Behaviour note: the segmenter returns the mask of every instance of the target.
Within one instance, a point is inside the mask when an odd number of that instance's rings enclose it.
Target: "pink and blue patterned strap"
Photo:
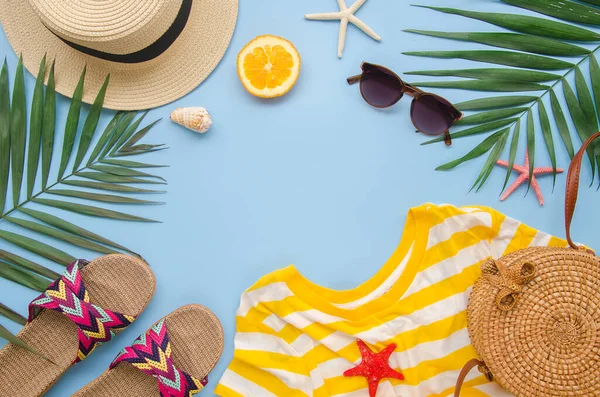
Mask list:
[[[208,377],[200,380],[177,368],[173,361],[171,346],[164,319],[152,327],[144,334],[139,337],[131,346],[123,349],[111,364],[110,369],[115,368],[119,363],[127,362],[147,374],[153,376],[157,380],[161,397],[190,397],[200,391],[208,383]]]
[[[90,262],[83,260],[78,260],[69,266],[61,278],[52,283],[45,292],[31,302],[29,306],[29,316],[28,321],[30,322],[44,309],[52,310],[63,314],[77,325],[79,345],[77,356],[73,362],[76,363],[84,359],[98,346],[111,340],[112,337],[129,325],[135,320],[135,316],[131,316],[104,309],[90,302],[90,298],[81,276],[80,270]]]

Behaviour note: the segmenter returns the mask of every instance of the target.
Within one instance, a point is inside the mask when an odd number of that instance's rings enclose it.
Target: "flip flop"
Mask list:
[[[21,397],[38,397],[46,392],[70,366],[84,359],[98,346],[109,341],[112,337],[132,323],[146,307],[154,293],[156,283],[154,275],[147,264],[141,260],[127,255],[115,254],[101,257],[91,261],[79,260],[70,265],[62,277],[51,284],[45,292],[30,303],[28,324],[19,332],[18,337],[44,356],[48,360],[10,343],[0,350],[0,396]]]
[[[109,369],[95,380],[76,393],[72,397],[189,397],[201,390],[208,382],[207,374],[214,368],[222,353],[224,342],[222,327],[216,316],[208,309],[200,305],[187,305],[176,310],[162,319],[141,336],[129,347],[123,349],[111,364]]]

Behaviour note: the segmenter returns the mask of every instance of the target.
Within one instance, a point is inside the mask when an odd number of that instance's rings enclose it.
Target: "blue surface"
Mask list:
[[[354,27],[349,27],[344,58],[338,61],[336,54],[338,23],[305,21],[304,13],[337,11],[335,0],[276,1],[272,0],[241,1],[237,28],[230,47],[219,67],[199,88],[177,102],[151,111],[146,120],[164,119],[146,138],[145,143],[165,143],[171,148],[145,158],[171,167],[157,171],[169,181],[168,192],[157,199],[167,201],[165,206],[122,207],[164,221],[160,225],[107,221],[68,213],[68,219],[143,253],[156,273],[158,285],[155,297],[138,321],[107,346],[70,370],[47,395],[51,397],[69,396],[103,372],[117,352],[158,319],[182,305],[197,302],[212,308],[224,324],[226,349],[203,395],[210,395],[232,356],[235,314],[241,293],[263,275],[294,262],[307,278],[332,288],[351,288],[373,274],[391,254],[399,240],[407,209],[425,202],[488,205],[541,230],[564,237],[563,220],[564,174],[560,175],[552,195],[552,176],[539,179],[547,204],[540,208],[532,191],[527,197],[523,186],[503,204],[497,197],[505,175],[503,168],[495,168],[482,192],[467,194],[485,160],[485,156],[447,173],[433,171],[437,165],[466,153],[480,141],[481,137],[457,140],[450,149],[441,144],[420,147],[426,137],[415,133],[409,117],[410,101],[405,99],[391,109],[380,112],[364,103],[356,86],[347,86],[345,77],[358,73],[361,60],[383,64],[400,73],[404,71],[477,65],[469,62],[437,60],[403,56],[401,51],[472,48],[476,45],[422,37],[400,31],[409,28],[456,31],[495,30],[487,24],[409,6],[409,2],[369,0],[357,15],[384,38],[379,44]],[[238,51],[255,36],[268,33],[282,36],[294,42],[302,57],[302,71],[296,87],[280,100],[261,100],[246,94],[236,75],[235,61]],[[593,209],[600,192],[583,187],[573,230],[575,238],[599,249],[600,212]],[[201,137],[168,121],[169,113],[177,106],[204,106],[210,110],[215,124],[210,132]],[[25,314],[27,303],[37,294],[0,279],[0,300]],[[515,10],[496,1],[453,0],[451,6],[487,11]],[[435,90],[456,103],[482,95],[458,90]],[[0,54],[7,57],[12,74],[17,60],[3,33],[0,37]],[[537,165],[550,165],[542,140],[538,134]],[[559,138],[555,138],[559,166],[566,167],[569,159]],[[90,258],[95,254],[43,239],[77,256]],[[62,97],[58,100],[59,126],[63,125],[68,102]],[[101,122],[103,127],[114,112],[106,111]],[[428,0],[427,4],[449,5],[444,0]],[[26,78],[30,95],[34,79],[28,74]],[[589,168],[584,168],[583,181],[590,181]],[[15,333],[19,327],[2,319]],[[524,141],[517,161],[523,162]],[[8,247],[0,240],[0,250]],[[1,228],[15,229],[11,224]]]

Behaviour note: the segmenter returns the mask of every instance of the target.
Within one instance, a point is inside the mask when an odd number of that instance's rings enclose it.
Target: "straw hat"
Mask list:
[[[185,95],[199,85],[218,64],[229,44],[237,20],[238,0],[0,0],[0,20],[10,42],[17,54],[22,54],[26,68],[35,75],[42,57],[46,54],[48,60],[56,59],[55,76],[57,91],[68,96],[72,95],[83,68],[87,66],[84,102],[91,102],[109,72],[110,82],[104,107],[123,110],[145,109],[169,103]]]

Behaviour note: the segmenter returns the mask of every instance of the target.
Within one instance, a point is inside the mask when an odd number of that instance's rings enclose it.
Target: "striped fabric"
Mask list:
[[[236,318],[237,328],[234,357],[216,389],[216,394],[225,397],[324,396],[369,397],[367,381],[360,377],[344,378],[343,373],[361,362],[361,356],[356,343],[357,339],[366,342],[372,351],[380,351],[390,344],[398,345],[389,361],[390,366],[404,374],[405,380],[385,379],[379,385],[377,397],[439,397],[451,395],[460,370],[465,363],[477,355],[470,344],[466,321],[466,310],[471,287],[479,276],[481,262],[529,246],[566,246],[566,242],[534,229],[486,207],[459,208],[449,205],[438,206],[428,204],[409,210],[401,242],[389,260],[372,278],[356,289],[345,291],[335,291],[314,284],[302,277],[293,266],[266,275],[243,294]],[[498,386],[489,382],[476,371],[472,371],[463,388],[462,397],[510,396]]]

